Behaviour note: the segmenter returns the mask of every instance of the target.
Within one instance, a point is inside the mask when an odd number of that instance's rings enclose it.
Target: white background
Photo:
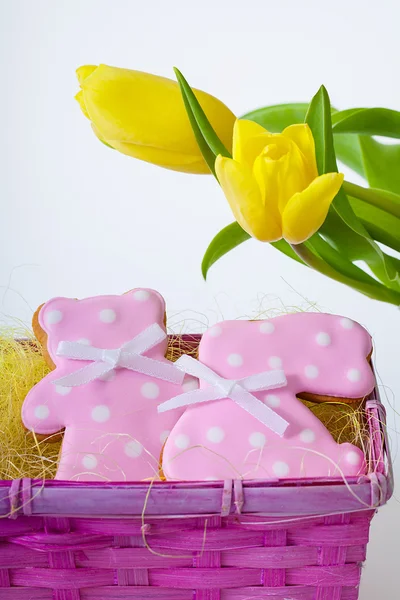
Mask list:
[[[393,404],[399,395],[399,311],[396,307],[374,302],[291,261],[270,247],[250,240],[213,267],[206,284],[200,274],[200,261],[207,244],[220,229],[233,220],[225,200],[213,178],[189,176],[159,169],[109,150],[97,141],[73,97],[78,88],[74,72],[79,65],[99,62],[173,76],[172,65],[178,66],[193,86],[206,90],[225,101],[237,115],[259,106],[281,102],[307,101],[324,82],[336,107],[381,106],[400,109],[399,58],[399,6],[397,1],[341,0],[178,1],[0,0],[1,55],[0,136],[1,201],[0,240],[0,311],[4,319],[17,318],[28,322],[36,305],[55,295],[82,297],[103,293],[121,293],[137,285],[157,288],[166,298],[173,327],[198,330],[222,317],[254,316],[263,308],[317,305],[319,309],[347,315],[363,323],[374,336],[375,354],[379,374],[386,387],[390,434],[394,455],[397,449]],[[397,579],[400,562],[400,508],[395,498],[374,520],[361,594],[362,600],[394,600],[399,597]]]

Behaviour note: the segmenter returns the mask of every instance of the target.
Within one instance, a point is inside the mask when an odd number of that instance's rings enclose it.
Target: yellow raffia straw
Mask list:
[[[186,558],[191,559],[194,557],[192,553],[188,555],[181,555],[173,554],[161,553],[153,549],[149,544],[147,540],[147,532],[151,527],[151,525],[145,523],[146,510],[149,500],[152,488],[154,483],[157,479],[152,479],[149,483],[144,502],[143,508],[141,514],[141,528],[142,538],[144,545],[150,553],[156,556],[167,558]],[[200,558],[203,556],[206,542],[207,532],[208,520],[206,517],[204,524],[202,543],[201,549],[195,558]],[[163,518],[163,517],[157,516],[151,517],[155,519]],[[181,518],[186,518],[186,515],[182,515]]]
[[[14,479],[23,477],[38,478],[53,478],[56,470],[60,443],[49,443],[57,437],[53,435],[48,437],[44,440],[39,440],[24,429],[21,419],[21,407],[24,399],[29,390],[49,372],[41,351],[35,342],[31,332],[24,330],[12,328],[0,330],[0,479]]]

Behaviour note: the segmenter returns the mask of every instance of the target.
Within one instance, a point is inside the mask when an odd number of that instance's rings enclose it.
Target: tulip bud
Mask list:
[[[77,69],[77,75],[81,88],[76,97],[85,116],[91,121],[94,132],[101,141],[124,154],[167,168],[183,172],[200,174],[210,172],[197,144],[184,105],[178,85],[175,81],[143,72],[112,67],[105,65],[96,66],[86,65]],[[221,101],[203,91],[193,90],[208,118],[220,138],[227,148],[232,148],[232,135],[235,118],[233,114]]]

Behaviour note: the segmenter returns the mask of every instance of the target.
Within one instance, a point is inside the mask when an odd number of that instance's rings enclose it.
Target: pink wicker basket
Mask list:
[[[242,482],[232,481],[209,483],[132,483],[108,484],[21,480],[0,482],[0,600],[196,600],[246,600],[272,598],[291,600],[354,600],[358,598],[361,564],[365,561],[370,522],[377,508],[386,502],[392,493],[392,474],[385,430],[385,412],[377,394],[367,401],[366,409],[371,438],[371,451],[368,475],[347,480],[329,479]]]

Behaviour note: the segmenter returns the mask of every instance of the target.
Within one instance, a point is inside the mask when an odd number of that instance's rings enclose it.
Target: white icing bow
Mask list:
[[[184,355],[174,365],[183,372],[209,383],[209,387],[193,390],[176,396],[158,406],[158,411],[163,412],[177,408],[194,404],[229,398],[271,430],[282,437],[289,424],[285,419],[250,393],[283,387],[288,384],[283,370],[275,370],[258,373],[238,380],[229,380],[220,376],[207,366],[191,357]]]
[[[116,368],[124,368],[176,384],[181,384],[185,374],[172,363],[163,362],[141,355],[157,345],[167,337],[165,332],[158,324],[154,323],[131,340],[116,349],[106,349],[98,348],[75,341],[61,341],[58,346],[56,355],[75,360],[92,361],[92,363],[51,383],[66,387],[74,387],[86,384],[106,375]]]

